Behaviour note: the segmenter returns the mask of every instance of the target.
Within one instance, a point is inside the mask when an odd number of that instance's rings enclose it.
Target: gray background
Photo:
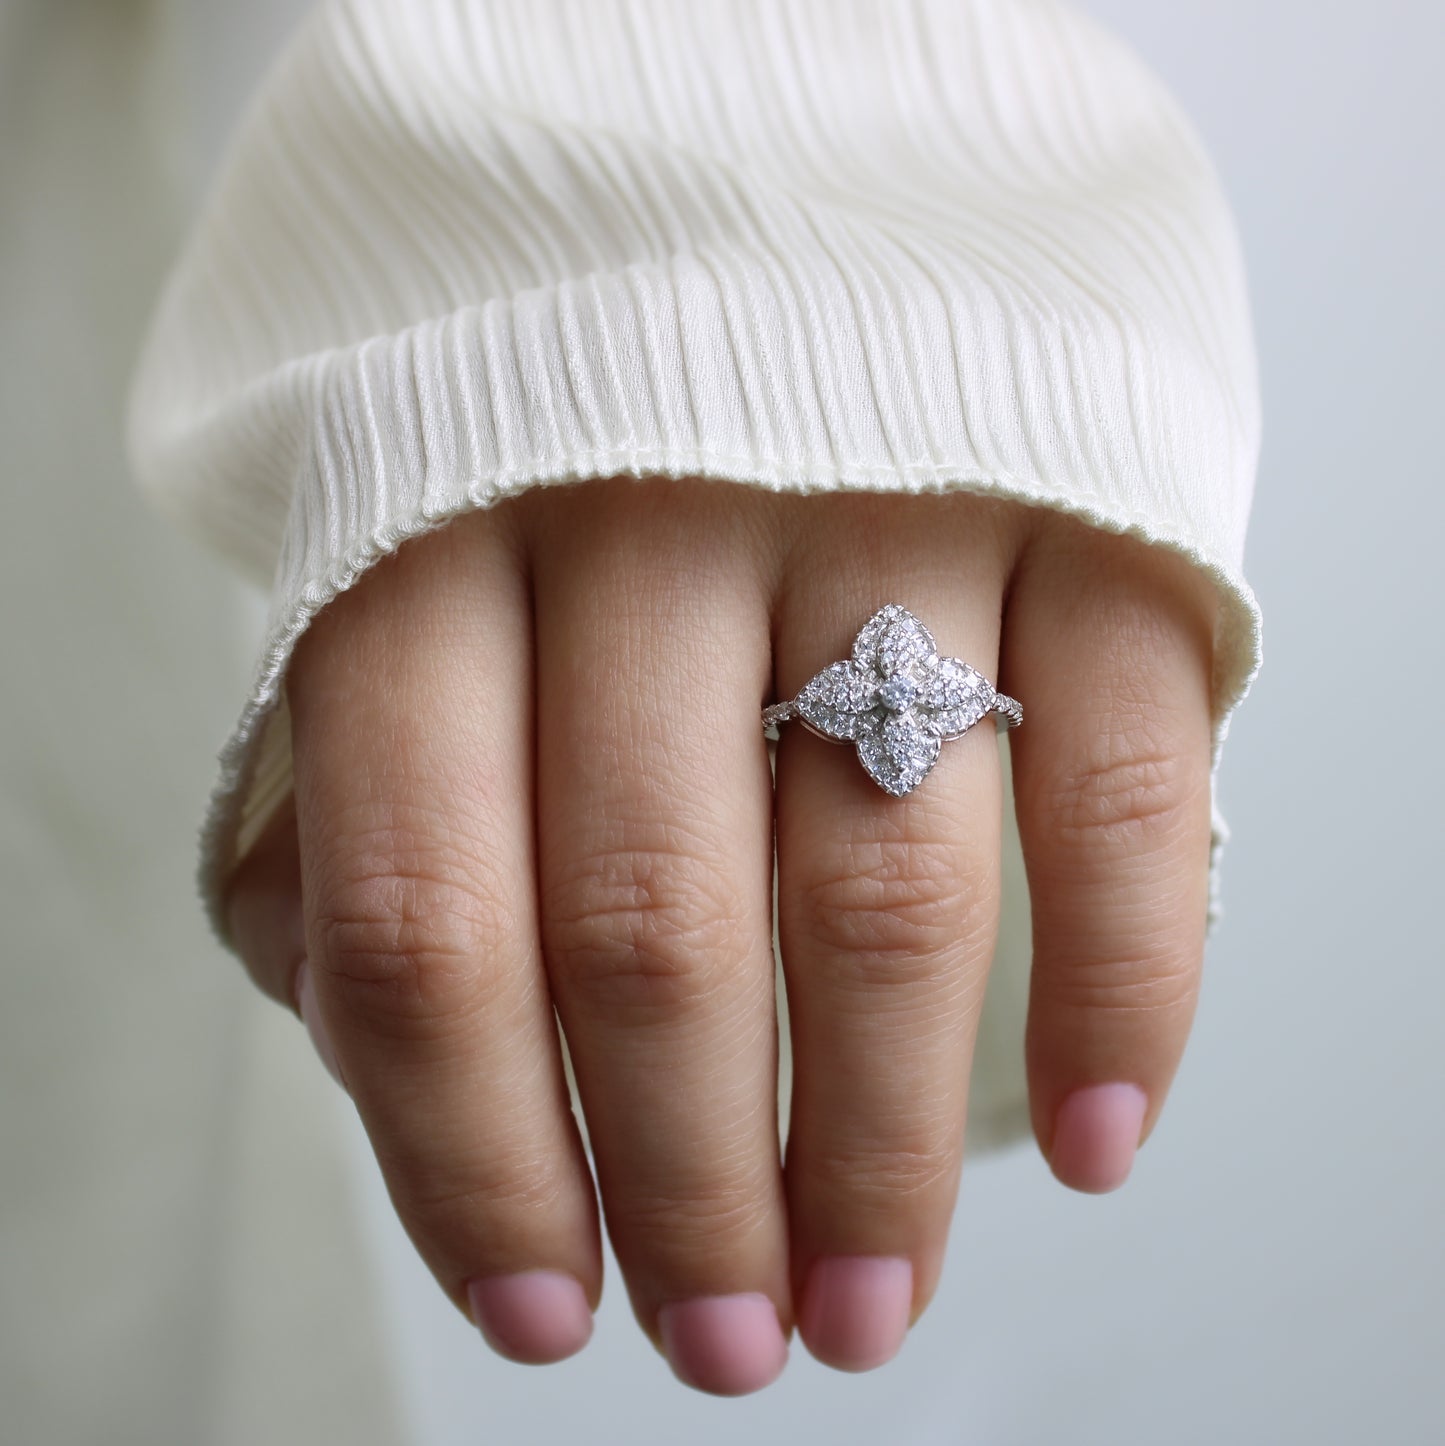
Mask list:
[[[981,1443],[985,1446],[1428,1443],[1444,1440],[1445,1281],[1440,900],[1440,471],[1442,19],[1434,3],[1223,0],[1088,0],[1164,76],[1196,121],[1220,167],[1245,239],[1263,369],[1267,436],[1246,567],[1266,613],[1266,667],[1232,727],[1220,798],[1233,832],[1196,1030],[1165,1115],[1124,1191],[1098,1200],[1062,1190],[1030,1147],[969,1163],[940,1294],[892,1366],[859,1378],[826,1371],[797,1346],[782,1381],[751,1399],[719,1402],[677,1386],[632,1322],[613,1258],[595,1340],[574,1361],[536,1371],[496,1360],[445,1302],[394,1222],[354,1119],[288,1016],[253,995],[206,935],[188,893],[194,825],[248,667],[260,607],[130,497],[118,467],[119,387],[150,293],[185,218],[135,193],[105,194],[122,156],[67,127],[73,103],[120,71],[26,67],[25,24],[100,26],[96,56],[124,41],[117,17],[174,5],[0,3],[0,187],[15,185],[31,150],[24,213],[0,189],[0,408],[10,525],[0,531],[6,736],[0,790],[0,896],[8,924],[0,1028],[0,1393],[17,1442],[327,1442],[326,1402],[364,1403],[376,1442],[615,1443]],[[175,146],[174,166],[198,183],[296,4],[195,2],[183,65],[204,122]],[[309,1299],[356,1255],[345,1202],[357,1197],[385,1291],[401,1400],[345,1368],[375,1346],[341,1286],[332,1302]],[[187,1294],[225,1277],[253,1280],[253,1299],[177,1335]],[[275,1346],[265,1323],[309,1309],[327,1324],[309,1359]],[[287,1204],[296,1191],[334,1206],[327,1236],[297,1242]],[[61,268],[52,254],[62,230],[85,259]],[[347,1144],[337,1170],[314,1142],[326,1134]],[[219,1186],[206,1151],[235,1163]],[[112,213],[102,246],[84,231]],[[86,341],[57,350],[56,327]]]

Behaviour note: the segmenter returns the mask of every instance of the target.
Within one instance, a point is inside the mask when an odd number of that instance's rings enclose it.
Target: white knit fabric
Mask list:
[[[271,611],[253,687],[227,745],[202,836],[199,885],[218,934],[222,883],[289,787],[289,727],[282,684],[293,644],[317,610],[407,536],[531,486],[613,474],[701,476],[782,490],[984,491],[1055,509],[1183,553],[1216,582],[1222,600],[1213,686],[1214,761],[1260,663],[1260,616],[1241,564],[1259,442],[1256,368],[1234,223],[1209,162],[1176,104],[1129,50],[1075,12],[1044,0],[391,0],[332,0],[313,13],[257,96],[158,307],[134,384],[129,435],[135,473],[159,507],[271,591]],[[1027,912],[1012,901],[998,953],[1027,967]],[[1217,918],[1224,820],[1215,807],[1210,924]],[[1009,1062],[1011,1100],[1022,1104],[1022,1060]]]

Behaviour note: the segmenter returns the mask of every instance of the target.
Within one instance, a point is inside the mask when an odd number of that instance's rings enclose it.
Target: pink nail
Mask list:
[[[901,1257],[853,1256],[819,1258],[810,1269],[799,1319],[799,1331],[812,1356],[825,1364],[846,1371],[860,1372],[879,1367],[897,1355],[907,1331],[912,1307],[913,1274],[911,1260]]]
[[[1092,1193],[1104,1193],[1121,1187],[1130,1173],[1148,1104],[1147,1094],[1136,1084],[1119,1082],[1087,1086],[1070,1093],[1058,1110],[1050,1159],[1051,1168],[1060,1181],[1076,1190]]]
[[[342,1088],[346,1086],[317,1005],[309,964],[303,960],[297,972],[295,986],[297,1005],[315,1049],[327,1070]]]
[[[780,1375],[788,1358],[788,1348],[773,1302],[760,1292],[700,1298],[668,1304],[659,1311],[658,1326],[667,1359],[678,1378],[696,1389],[722,1396],[742,1395],[764,1388]]]
[[[593,1316],[580,1282],[565,1272],[538,1269],[502,1276],[475,1279],[468,1284],[468,1295],[473,1317],[489,1346],[506,1358],[522,1364],[550,1364],[575,1354],[587,1343],[593,1332]]]

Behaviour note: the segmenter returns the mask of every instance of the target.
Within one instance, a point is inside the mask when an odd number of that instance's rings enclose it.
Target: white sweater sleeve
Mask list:
[[[225,749],[201,838],[200,888],[218,934],[222,883],[289,787],[289,729],[281,681],[294,643],[316,611],[404,538],[524,488],[593,475],[697,475],[774,489],[979,490],[1058,510],[1182,553],[1214,580],[1222,600],[1213,687],[1215,775],[1229,720],[1260,666],[1260,615],[1241,563],[1259,441],[1256,369],[1242,265],[1232,217],[1201,144],[1162,85],[1113,37],[1052,0],[714,0],[327,0],[304,23],[256,96],[164,292],[135,375],[130,422],[131,465],[155,504],[269,589],[272,608],[251,691]],[[1225,824],[1215,808],[1211,924]]]

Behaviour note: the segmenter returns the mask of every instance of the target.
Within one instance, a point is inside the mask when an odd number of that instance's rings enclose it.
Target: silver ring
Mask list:
[[[904,796],[918,786],[932,769],[944,741],[960,737],[990,712],[996,712],[999,727],[1017,727],[1022,721],[1022,707],[1016,700],[999,693],[987,679],[960,659],[940,655],[931,633],[917,617],[899,604],[889,604],[879,609],[857,634],[850,659],[831,664],[809,681],[794,699],[766,707],[761,715],[766,737],[776,738],[778,724],[797,717],[809,730],[830,741],[854,743],[865,770],[889,795]]]

